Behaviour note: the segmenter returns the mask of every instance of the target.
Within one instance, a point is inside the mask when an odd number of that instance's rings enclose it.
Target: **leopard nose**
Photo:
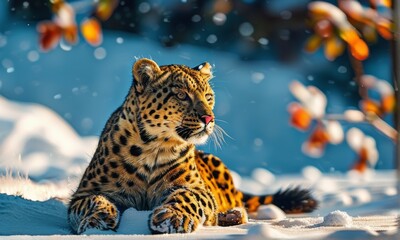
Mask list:
[[[206,125],[210,124],[208,123],[214,120],[214,117],[210,115],[203,115],[202,117],[201,115],[201,119]]]

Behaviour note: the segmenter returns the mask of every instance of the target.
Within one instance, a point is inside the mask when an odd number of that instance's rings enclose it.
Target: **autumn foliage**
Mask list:
[[[118,3],[118,0],[100,0],[95,2],[88,15],[89,17],[84,18],[79,24],[76,22],[76,10],[72,5],[62,0],[51,0],[53,16],[52,21],[43,21],[38,24],[37,29],[39,36],[39,42],[40,48],[44,51],[48,51],[55,48],[60,41],[65,40],[65,44],[73,45],[77,43],[79,38],[79,29],[84,39],[92,46],[99,46],[102,42],[102,28],[99,20],[104,21],[110,17]]]
[[[309,9],[310,23],[314,30],[314,35],[309,38],[304,49],[309,52],[313,52],[323,45],[325,46],[324,53],[326,58],[332,61],[342,54],[347,47],[352,56],[356,59],[362,61],[368,58],[369,54],[369,49],[366,42],[375,42],[377,38],[377,33],[386,40],[393,39],[393,25],[390,13],[391,1],[370,0],[370,7],[365,7],[355,0],[338,0],[338,6],[326,2],[320,1],[311,2],[308,7]]]
[[[309,131],[314,121],[315,125],[310,132],[307,140],[303,145],[302,149],[305,154],[314,157],[321,157],[327,144],[339,144],[343,140],[344,132],[338,120],[354,123],[361,123],[368,122],[394,140],[398,133],[382,120],[387,114],[391,114],[395,107],[395,100],[394,89],[387,81],[379,79],[371,75],[357,73],[356,82],[359,86],[361,99],[359,105],[360,110],[350,109],[342,113],[326,114],[325,109],[327,102],[326,96],[318,89],[313,86],[304,86],[299,82],[295,81],[290,84],[289,89],[298,102],[289,103],[290,124],[301,131]],[[364,6],[355,0],[338,0],[338,6],[322,1],[311,2],[308,6],[311,26],[314,33],[306,42],[305,47],[306,52],[315,52],[319,47],[324,46],[324,55],[328,60],[333,61],[347,49],[354,60],[361,62],[371,56],[367,42],[376,42],[378,33],[384,40],[391,40],[393,36],[393,25],[391,17],[391,0],[369,0],[370,6]],[[375,140],[357,128],[352,128],[346,132],[347,143],[357,155],[356,161],[350,168],[356,171],[363,172],[370,167],[374,167],[379,157]],[[392,129],[383,129],[383,127]]]

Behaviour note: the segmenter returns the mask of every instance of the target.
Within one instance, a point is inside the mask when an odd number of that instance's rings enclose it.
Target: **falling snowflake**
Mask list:
[[[94,52],[94,57],[99,60],[101,60],[105,58],[107,54],[106,50],[102,47],[98,47],[100,48],[96,48]]]

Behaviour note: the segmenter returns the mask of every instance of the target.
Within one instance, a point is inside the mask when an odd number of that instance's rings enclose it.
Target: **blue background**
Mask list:
[[[313,165],[325,172],[346,171],[354,162],[356,155],[345,142],[335,146],[329,144],[323,157],[316,159],[308,157],[301,152],[301,145],[309,135],[290,127],[287,105],[294,100],[288,89],[289,83],[294,80],[319,87],[327,95],[328,101],[327,113],[340,113],[347,109],[358,108],[357,88],[353,81],[353,75],[346,54],[332,62],[325,59],[321,50],[314,54],[309,54],[301,51],[305,41],[293,41],[294,46],[300,51],[295,61],[283,62],[276,57],[285,53],[279,52],[273,42],[268,46],[270,51],[261,58],[243,60],[235,50],[235,46],[231,47],[232,51],[220,50],[210,47],[201,47],[182,43],[170,48],[163,47],[160,43],[149,38],[124,32],[104,30],[104,40],[101,46],[106,52],[106,58],[99,60],[94,57],[95,49],[82,40],[68,52],[59,47],[47,53],[40,52],[38,48],[38,37],[35,23],[17,20],[8,17],[6,4],[3,0],[0,5],[0,94],[12,100],[40,103],[54,110],[75,128],[80,135],[99,135],[108,117],[122,102],[132,81],[131,68],[136,58],[144,57],[151,58],[161,65],[174,63],[195,66],[205,61],[210,62],[214,67],[215,77],[212,81],[216,95],[216,105],[215,112],[218,123],[231,136],[225,138],[226,142],[221,148],[216,148],[213,143],[199,147],[221,157],[228,166],[239,173],[247,175],[256,167],[264,167],[276,174],[300,171],[304,166]],[[391,80],[390,65],[389,44],[381,39],[380,43],[371,47],[371,57],[363,63],[365,72],[382,79]],[[394,143],[367,124],[351,124],[343,122],[344,129],[356,126],[376,139],[380,156],[377,166],[378,169],[394,168]],[[39,54],[39,59],[35,61],[28,60],[28,54],[33,51]],[[7,66],[11,61],[14,71],[7,72]],[[258,81],[253,78],[261,73],[264,78]],[[123,44],[117,43],[117,38],[123,38]],[[392,124],[390,115],[386,120]],[[286,5],[279,5],[283,10]]]

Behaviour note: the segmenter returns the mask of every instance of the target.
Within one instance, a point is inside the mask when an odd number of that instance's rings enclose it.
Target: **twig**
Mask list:
[[[396,143],[398,135],[398,132],[393,127],[388,124],[377,115],[376,114],[372,112],[367,112],[369,113],[363,113],[365,117],[364,118],[363,120],[357,121],[353,121],[345,116],[345,114],[328,114],[324,116],[323,120],[333,120],[340,121],[364,123],[369,123],[379,131]]]
[[[364,74],[364,71],[362,62],[359,60],[358,60],[351,55],[350,51],[347,52],[349,52],[348,56],[349,55],[350,62],[354,72],[355,76],[355,81],[357,84],[359,89],[359,93],[362,99],[368,99],[368,89],[361,83],[361,79]]]
[[[392,139],[396,144],[397,142],[397,138],[398,134],[397,130],[392,127],[388,124],[382,119],[379,116],[372,112],[366,112],[368,113],[364,113],[366,121],[368,122],[378,130],[388,137]],[[361,81],[362,77],[364,74],[363,65],[361,61],[353,57],[349,50],[349,54],[350,62],[355,74],[355,80],[357,84],[359,89],[359,93],[362,99],[368,99],[368,91],[367,87],[364,86]],[[394,85],[396,86],[397,84],[395,81]],[[397,97],[397,101],[399,101],[398,96]]]
[[[397,130],[388,124],[377,115],[376,114],[372,112],[368,112],[367,114],[366,112],[366,120],[373,126],[382,133],[390,138],[396,143],[398,134]]]

